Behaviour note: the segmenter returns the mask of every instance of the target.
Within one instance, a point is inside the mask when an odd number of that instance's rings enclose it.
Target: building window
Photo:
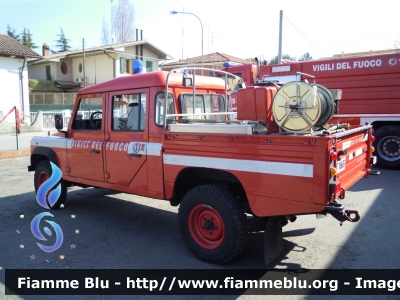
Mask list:
[[[46,80],[52,80],[51,75],[51,70],[49,65],[48,65],[44,68],[46,68]]]
[[[120,74],[132,74],[132,72],[131,59],[126,59],[122,57],[120,59]]]
[[[67,74],[68,68],[68,67],[66,63],[67,62],[62,62],[61,65],[61,70],[62,74],[65,74],[63,75]]]
[[[153,62],[151,61],[146,61],[146,72],[152,72],[153,70]]]
[[[125,66],[125,73],[132,74],[131,69],[131,61],[130,59],[126,59]]]

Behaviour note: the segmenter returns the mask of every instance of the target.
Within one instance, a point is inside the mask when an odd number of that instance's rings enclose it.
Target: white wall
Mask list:
[[[22,117],[22,106],[21,108],[22,98],[21,85],[19,77],[19,68],[21,68],[23,64],[24,59],[3,57],[0,56],[0,88],[1,92],[0,101],[0,110],[5,115],[15,106],[19,109]],[[25,117],[29,119],[29,101],[28,78],[26,63],[23,73],[23,89],[24,107]],[[15,123],[14,113],[6,120],[12,123]]]
[[[50,67],[50,74],[53,80],[57,79],[56,78],[57,64],[54,62],[44,62],[46,63],[41,63],[33,64],[29,66],[29,79],[44,80],[46,80],[46,66],[49,65]]]
[[[158,60],[154,58],[149,58],[152,57],[156,57],[158,56],[151,51],[146,48],[144,48],[143,51],[143,57],[144,55],[143,62],[143,67],[145,70],[146,66],[146,61],[150,61],[153,62],[153,71],[159,71],[159,62]]]
[[[55,72],[56,76],[51,78],[54,80],[66,81],[70,81],[74,80],[72,74],[73,76],[72,59],[70,58],[66,58],[68,59],[61,59],[59,63],[56,64],[56,67]],[[64,61],[67,65],[67,70],[66,74],[63,74],[61,69],[61,65]]]
[[[123,57],[132,61],[136,58],[136,46],[131,46],[133,47],[120,48],[119,51],[125,51],[125,53],[111,51],[107,51],[108,55],[99,53],[88,56],[86,53],[85,60],[85,76],[88,77],[88,85],[103,82],[112,79],[114,75],[113,67],[115,67],[115,77],[118,77],[128,75],[127,73],[123,74],[120,73],[120,58]],[[83,70],[79,73],[79,64],[83,64],[83,58],[81,57],[61,59],[58,63],[48,61],[30,65],[29,70],[29,79],[46,80],[46,65],[50,65],[52,80],[71,80],[77,83],[77,77],[83,77]],[[159,71],[158,63],[160,62],[156,59],[158,56],[143,45],[143,71],[146,72],[146,61],[153,61],[153,71]],[[64,60],[68,66],[68,73],[64,75],[61,72],[61,64]],[[114,65],[114,61],[111,57],[115,58],[115,66]]]
[[[116,77],[127,75],[127,73],[123,74],[120,73],[120,58],[123,57],[130,60],[132,65],[132,61],[136,59],[136,46],[132,46],[124,49],[124,53],[118,53],[116,56]],[[158,71],[159,69],[158,65],[159,63],[157,59],[156,60],[157,55],[153,52],[148,49],[143,44],[143,71],[145,74],[146,70],[146,61],[150,61],[153,62],[153,70],[151,71]],[[138,58],[140,58],[140,44],[138,47]]]
[[[113,78],[113,63],[114,65],[113,59],[109,58],[106,54],[96,54],[96,56],[93,55],[89,56],[85,56],[85,76],[88,77],[88,86],[93,84],[103,82],[109,80]],[[79,64],[82,64],[83,68],[83,61],[82,57],[74,58],[72,61],[73,76],[72,80],[77,83],[77,77],[83,77],[83,69],[79,73]],[[110,53],[110,56],[115,56],[114,54]]]

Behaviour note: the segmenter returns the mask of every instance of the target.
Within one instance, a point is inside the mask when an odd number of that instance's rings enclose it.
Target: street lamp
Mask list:
[[[199,17],[196,15],[192,13],[186,12],[171,11],[170,14],[172,15],[180,13],[183,14],[187,14],[195,16],[199,21],[201,25],[202,35],[202,68],[204,67],[203,54],[203,28],[202,23]],[[203,69],[202,71],[202,76],[203,74]]]

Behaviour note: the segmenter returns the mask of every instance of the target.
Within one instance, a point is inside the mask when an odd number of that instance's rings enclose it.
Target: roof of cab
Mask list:
[[[161,71],[157,71],[155,72],[143,73],[123,76],[83,88],[79,92],[79,94],[88,94],[131,89],[154,87],[158,86],[162,87],[166,87],[166,79],[169,72]],[[215,77],[203,76],[197,75],[195,79],[196,88],[225,89],[225,84],[224,80]],[[173,87],[182,86],[182,81],[184,74],[180,73],[171,73],[168,80],[168,86]],[[188,76],[192,75],[185,75]]]

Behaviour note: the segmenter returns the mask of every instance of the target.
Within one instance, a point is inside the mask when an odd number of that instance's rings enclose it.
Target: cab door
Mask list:
[[[145,100],[149,98],[149,89],[137,89],[129,91],[115,92],[109,93],[109,120],[107,120],[107,125],[106,140],[104,146],[105,155],[106,181],[109,183],[121,185],[143,190],[147,190],[147,167],[146,163],[147,159],[148,133],[148,108]]]
[[[78,101],[71,125],[69,138],[67,144],[67,148],[68,164],[67,169],[69,176],[98,181],[104,181],[103,154],[104,133],[103,114],[105,103],[105,94],[92,94],[90,95],[83,95]]]

